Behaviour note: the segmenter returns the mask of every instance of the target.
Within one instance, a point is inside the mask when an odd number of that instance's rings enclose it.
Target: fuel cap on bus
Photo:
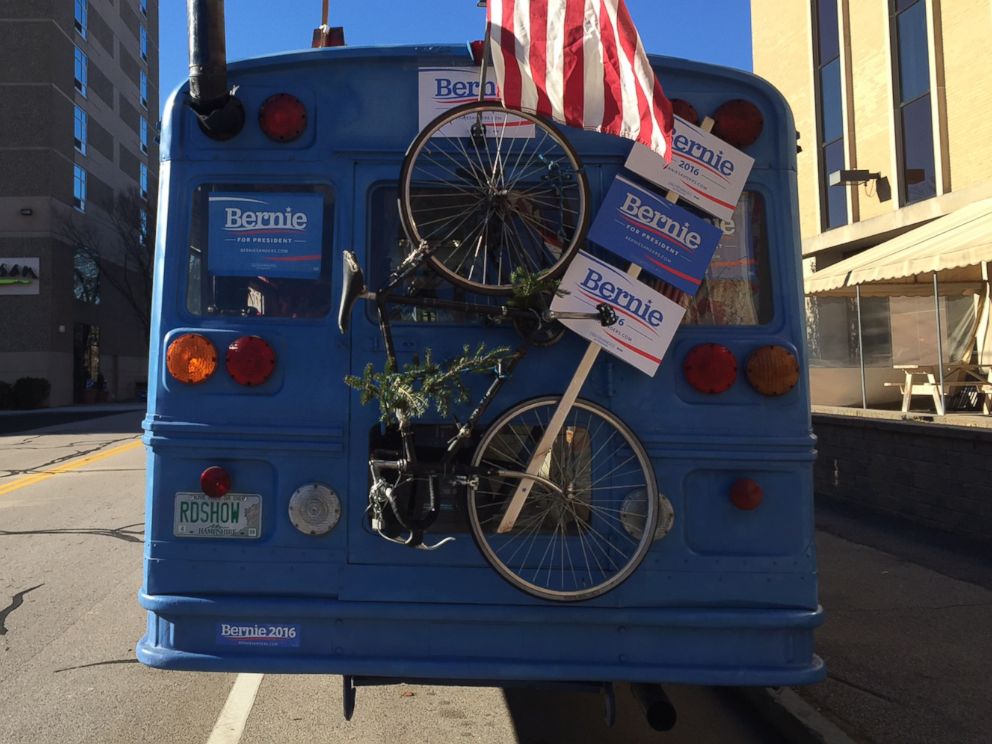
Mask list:
[[[326,485],[318,483],[309,483],[297,488],[290,498],[288,510],[291,523],[299,531],[305,534],[317,536],[327,534],[338,524],[341,514],[341,503],[337,494]]]

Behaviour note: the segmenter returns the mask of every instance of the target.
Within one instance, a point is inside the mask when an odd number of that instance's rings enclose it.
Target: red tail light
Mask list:
[[[728,143],[739,148],[747,147],[757,140],[763,129],[763,116],[758,108],[751,102],[740,99],[735,99],[723,103],[713,115],[715,121],[713,133]]]
[[[200,480],[201,489],[203,493],[212,498],[220,498],[229,492],[231,488],[231,478],[226,470],[218,466],[213,466],[208,468],[201,473]]]
[[[298,138],[307,127],[307,112],[303,103],[296,97],[285,93],[281,93],[269,97],[262,105],[259,111],[259,123],[262,130],[270,139],[279,142],[289,142]]]
[[[481,66],[483,63],[483,57],[485,50],[485,40],[474,40],[469,42],[469,46],[473,61],[476,66]]]
[[[683,370],[687,381],[698,391],[709,394],[723,393],[733,385],[737,377],[737,362],[732,352],[725,346],[714,344],[702,344],[695,347],[687,354],[683,366]]]
[[[745,511],[750,511],[758,508],[763,501],[763,489],[758,483],[750,479],[738,479],[732,484],[730,492],[730,499],[734,506],[739,509]]]
[[[275,368],[276,362],[276,354],[270,345],[260,337],[254,336],[243,336],[232,342],[228,348],[226,356],[226,367],[229,374],[237,383],[247,386],[259,385],[268,380]]]
[[[698,125],[700,120],[697,111],[693,105],[684,99],[671,99],[674,114],[694,125]]]

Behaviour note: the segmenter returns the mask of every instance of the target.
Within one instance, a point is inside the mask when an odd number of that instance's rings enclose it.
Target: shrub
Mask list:
[[[8,409],[13,407],[13,403],[12,386],[8,383],[0,381],[0,410]]]
[[[31,409],[40,407],[46,400],[50,392],[51,386],[47,379],[41,378],[24,377],[17,380],[12,387],[13,408],[22,409]]]

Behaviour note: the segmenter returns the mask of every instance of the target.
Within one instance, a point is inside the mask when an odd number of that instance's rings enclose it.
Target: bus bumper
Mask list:
[[[825,665],[813,652],[813,631],[822,621],[822,609],[634,608],[539,607],[358,602],[321,599],[234,597],[185,597],[141,594],[139,600],[148,613],[147,633],[136,648],[139,662],[162,669],[221,672],[341,674],[415,679],[519,681],[620,681],[712,685],[792,685],[818,682],[826,676]]]

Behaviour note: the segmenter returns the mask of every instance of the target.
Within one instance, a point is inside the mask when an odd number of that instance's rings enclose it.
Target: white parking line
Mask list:
[[[253,707],[258,690],[264,675],[260,674],[239,674],[236,679],[225,704],[217,720],[209,738],[206,744],[238,744],[243,734],[247,720]]]

